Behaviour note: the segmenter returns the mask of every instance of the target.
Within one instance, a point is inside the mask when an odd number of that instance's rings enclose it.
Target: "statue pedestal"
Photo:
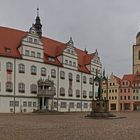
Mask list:
[[[92,112],[91,110],[90,114],[87,115],[87,117],[98,118],[114,117],[116,116],[112,114],[109,112],[109,101],[108,100],[98,99],[97,100],[93,100],[93,105],[92,103],[93,107],[92,105]]]
[[[95,113],[102,112],[109,112],[109,101],[107,100],[100,99],[102,100],[96,99],[98,100],[93,100],[93,105],[92,103],[93,107],[91,108],[93,108],[92,112],[97,112]]]

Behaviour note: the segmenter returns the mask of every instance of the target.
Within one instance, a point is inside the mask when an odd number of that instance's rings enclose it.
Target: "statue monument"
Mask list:
[[[108,92],[108,77],[105,76],[105,70],[103,70],[103,74],[102,74],[99,76],[96,70],[96,75],[94,79],[93,80],[93,93],[92,106],[92,110],[86,117],[100,118],[111,117],[115,117],[115,115],[111,114],[109,111],[109,107]],[[102,88],[103,82],[106,86],[106,98],[103,98],[102,94],[103,92],[102,93]],[[95,90],[94,92],[95,83],[99,84],[98,85],[97,97],[94,98],[94,94]]]

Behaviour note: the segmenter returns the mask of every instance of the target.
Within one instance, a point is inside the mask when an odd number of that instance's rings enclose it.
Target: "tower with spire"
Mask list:
[[[41,39],[42,33],[42,26],[41,21],[39,15],[39,8],[37,8],[37,15],[36,20],[34,26],[37,32]]]

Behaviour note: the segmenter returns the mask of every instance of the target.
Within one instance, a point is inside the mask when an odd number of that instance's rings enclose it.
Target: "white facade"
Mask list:
[[[16,112],[14,113],[23,112],[32,112],[40,108],[40,101],[38,95],[38,87],[37,83],[40,78],[45,79],[50,79],[54,81],[55,85],[55,90],[56,94],[53,99],[48,99],[47,103],[49,111],[51,109],[63,112],[78,111],[91,111],[91,104],[93,92],[92,91],[93,87],[92,86],[92,81],[97,69],[100,74],[102,67],[98,54],[94,57],[90,64],[87,65],[87,69],[90,70],[90,73],[86,73],[78,70],[78,55],[74,46],[73,47],[73,42],[69,42],[66,47],[63,51],[61,55],[58,56],[58,60],[61,62],[62,66],[60,66],[49,64],[44,61],[44,49],[43,44],[40,40],[39,36],[38,36],[34,27],[32,27],[26,37],[21,40],[21,44],[18,49],[21,56],[21,58],[15,58],[3,56],[0,56],[0,112],[3,113]],[[49,61],[54,61],[52,57]]]

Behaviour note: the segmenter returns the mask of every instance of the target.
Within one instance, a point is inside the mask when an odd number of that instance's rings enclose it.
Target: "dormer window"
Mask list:
[[[9,48],[5,48],[5,52],[7,53],[11,53],[11,49]]]
[[[25,50],[25,55],[28,56],[29,56],[29,50]]]
[[[37,44],[37,39],[34,39],[34,43]]]
[[[31,51],[31,56],[34,57],[35,57],[35,52],[33,51]]]
[[[76,62],[73,62],[73,66],[76,66]]]
[[[72,66],[72,61],[69,61],[69,65]]]
[[[48,59],[49,61],[54,62],[56,60],[54,58],[50,57],[48,57]]]
[[[41,53],[38,52],[37,54],[37,58],[41,58]]]
[[[74,54],[74,51],[72,49],[71,54]]]
[[[68,64],[68,60],[65,60],[65,64]]]
[[[32,43],[33,41],[33,40],[30,36],[29,38],[29,42]]]
[[[70,49],[67,49],[67,52],[70,53]]]

